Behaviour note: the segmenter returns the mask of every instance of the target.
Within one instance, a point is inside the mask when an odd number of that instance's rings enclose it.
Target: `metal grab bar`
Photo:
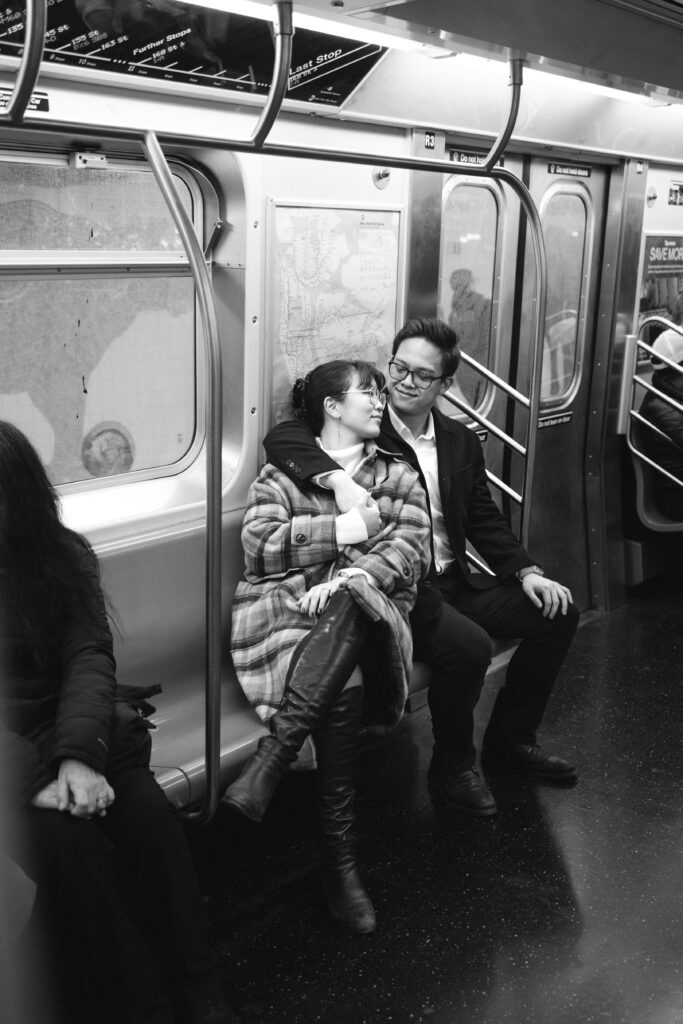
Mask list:
[[[508,394],[526,408],[529,408],[530,402],[529,398],[510,385],[502,378],[486,367],[467,353],[461,350],[460,355],[460,360],[474,369],[501,390]]]
[[[291,0],[279,0],[274,4],[277,14],[274,22],[275,44],[275,57],[273,75],[269,92],[258,122],[252,133],[251,140],[255,148],[261,148],[277,116],[286,93],[292,53],[292,44],[294,32]]]
[[[510,69],[510,84],[512,91],[510,106],[507,122],[492,146],[490,151],[483,161],[483,165],[486,170],[491,170],[503,152],[512,134],[518,115],[523,77],[523,59],[514,58],[509,61]]]
[[[636,455],[641,461],[648,465],[662,476],[673,482],[679,487],[683,488],[683,481],[665,469],[646,455],[628,440],[628,446],[632,453]]]
[[[659,390],[649,382],[635,375],[633,379],[633,383],[654,394],[671,407],[683,413],[683,405],[674,399]],[[631,409],[632,414],[637,410]],[[683,372],[683,368],[679,369]]]
[[[13,91],[8,101],[6,109],[0,115],[0,122],[10,122],[16,125],[21,123],[37,81],[44,48],[47,23],[47,0],[26,0],[25,38]]]
[[[668,434],[645,417],[638,411],[634,409],[631,413],[632,418],[636,421],[648,428],[651,432],[673,444],[675,443]]]
[[[177,227],[189,259],[196,288],[204,334],[207,382],[206,411],[206,513],[205,580],[206,634],[205,640],[206,672],[205,740],[206,789],[200,809],[189,814],[189,818],[202,824],[209,821],[217,808],[219,793],[219,777],[221,706],[221,636],[222,454],[222,374],[219,332],[211,280],[205,259],[191,220],[181,200],[162,149],[154,133],[146,132],[144,139],[144,147],[148,160]]]
[[[526,455],[528,449],[523,446],[508,434],[485,417],[478,413],[466,402],[447,391],[442,397],[456,407],[480,424],[510,447],[515,451],[522,456]]]
[[[504,493],[516,503],[520,505],[522,504],[522,496],[501,480],[497,476],[487,469],[486,472],[488,481],[498,489]]]
[[[466,550],[466,559],[469,563],[477,568],[483,574],[491,576],[495,576],[495,573],[482,561],[472,554],[471,550]]]
[[[531,196],[523,182],[510,172],[502,168],[491,172],[492,176],[507,182],[516,192],[527,216],[533,247],[536,272],[536,320],[530,377],[530,389],[527,428],[527,444],[522,494],[520,539],[523,545],[527,545],[529,537],[529,518],[528,514],[532,493],[538,418],[540,403],[542,379],[543,346],[547,289],[547,260],[540,216]]]

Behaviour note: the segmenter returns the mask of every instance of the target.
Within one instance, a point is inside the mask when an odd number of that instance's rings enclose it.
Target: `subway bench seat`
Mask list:
[[[166,702],[163,694],[154,700],[158,710],[152,719],[155,728],[153,732],[152,766],[156,777],[171,802],[182,809],[199,803],[204,795],[204,739],[205,723],[204,680],[198,673],[197,678],[189,680],[181,695],[175,694]],[[235,778],[244,762],[254,751],[259,740],[267,730],[245,699],[231,668],[226,668],[222,690],[220,775],[222,788]],[[406,712],[415,712],[426,705],[430,670],[425,664],[415,661],[411,675]],[[491,681],[505,668],[518,642],[494,640],[493,658],[487,674],[487,682]]]

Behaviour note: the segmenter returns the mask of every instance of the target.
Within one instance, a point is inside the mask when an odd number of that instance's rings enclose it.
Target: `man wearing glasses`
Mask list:
[[[486,768],[516,772],[549,782],[568,782],[577,778],[573,764],[537,745],[537,733],[556,678],[576,631],[578,617],[569,589],[547,578],[515,537],[492,498],[488,486],[481,442],[471,429],[439,412],[435,402],[451,387],[459,361],[456,333],[446,324],[428,317],[408,321],[394,338],[386,388],[388,396],[378,443],[384,450],[408,461],[417,470],[429,499],[432,527],[432,564],[427,578],[422,581],[411,618],[415,660],[426,663],[431,670],[428,697],[435,742],[428,777],[430,791],[436,803],[475,818],[496,814],[496,802],[476,768],[472,718],[491,658],[491,637],[519,639],[484,736],[482,760]],[[297,420],[278,424],[263,441],[269,460],[299,483],[312,482],[332,489],[341,513],[367,500],[349,476],[316,445],[309,431]],[[496,575],[471,572],[466,557],[467,540],[485,560]]]

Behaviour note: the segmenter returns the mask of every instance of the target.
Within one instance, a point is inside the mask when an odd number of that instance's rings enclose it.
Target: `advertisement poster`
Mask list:
[[[643,253],[638,327],[646,317],[659,316],[678,324],[683,317],[683,235],[646,235]],[[651,344],[663,328],[653,325],[642,339]]]

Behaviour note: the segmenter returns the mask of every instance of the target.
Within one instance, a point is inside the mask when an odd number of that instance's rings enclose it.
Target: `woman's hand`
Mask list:
[[[33,806],[41,809],[60,810],[58,799],[58,781],[55,779],[34,796],[31,802]]]
[[[311,587],[300,601],[299,606],[302,612],[312,617],[319,615],[323,612],[331,596],[343,585],[344,581],[343,577],[337,577],[325,583],[319,584]]]
[[[94,814],[104,816],[108,807],[115,798],[114,791],[103,776],[87,765],[74,759],[68,759],[61,762],[59,769],[57,783],[58,810],[66,810],[74,816],[81,818],[89,818]]]

